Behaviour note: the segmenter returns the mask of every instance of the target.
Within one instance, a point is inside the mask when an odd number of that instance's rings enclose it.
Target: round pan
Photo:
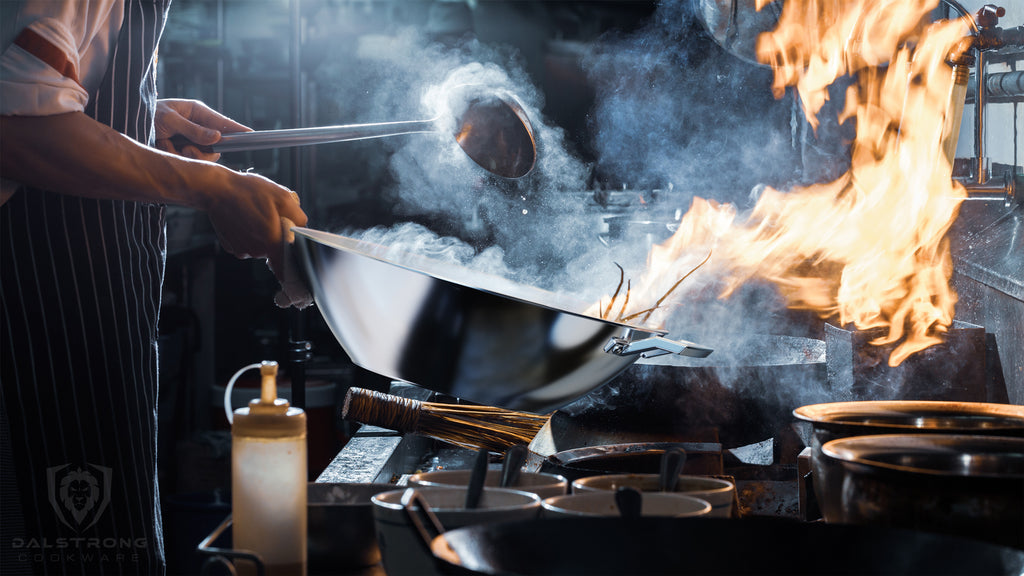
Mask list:
[[[635,574],[759,574],[858,574],[862,575],[1019,574],[1024,566],[1024,551],[953,537],[905,530],[802,522],[771,518],[735,520],[708,518],[681,519],[665,518],[592,518],[543,520],[475,526],[450,531],[433,539],[432,550],[445,572],[469,574]]]

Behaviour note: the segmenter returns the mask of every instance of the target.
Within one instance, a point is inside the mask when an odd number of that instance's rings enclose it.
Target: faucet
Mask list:
[[[968,191],[968,200],[1003,200],[1007,207],[1022,202],[1019,192],[1024,185],[1024,177],[1011,172],[1005,175],[1001,183],[990,182],[985,154],[985,120],[984,109],[986,105],[988,88],[985,52],[1007,46],[1024,46],[1024,26],[1008,29],[998,28],[998,20],[1006,14],[1005,8],[989,4],[984,6],[973,16],[957,0],[941,0],[962,15],[971,28],[972,34],[956,45],[948,58],[957,78],[956,82],[966,88],[967,67],[973,64],[976,68],[974,144],[975,160],[973,179],[961,182]]]

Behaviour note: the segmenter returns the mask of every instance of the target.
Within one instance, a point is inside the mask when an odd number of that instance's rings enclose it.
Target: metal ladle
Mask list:
[[[456,141],[469,157],[487,171],[504,178],[521,178],[533,170],[537,154],[533,127],[525,112],[512,96],[495,91],[476,87],[455,89],[449,96],[450,115],[442,115],[429,120],[329,126],[245,132],[223,134],[219,142],[209,146],[200,146],[177,136],[171,140],[177,146],[192,145],[206,152],[229,152],[268,149],[367,139],[415,133],[432,133],[452,131]]]

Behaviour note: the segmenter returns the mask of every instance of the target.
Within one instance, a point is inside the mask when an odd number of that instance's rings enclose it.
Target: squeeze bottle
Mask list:
[[[307,563],[307,466],[306,415],[302,409],[289,406],[288,400],[277,398],[276,382],[277,362],[265,361],[259,365],[261,376],[261,395],[247,406],[234,411],[232,421],[232,517],[233,549],[255,552],[262,558],[267,576],[305,575]],[[256,572],[252,562],[237,560],[240,573]]]

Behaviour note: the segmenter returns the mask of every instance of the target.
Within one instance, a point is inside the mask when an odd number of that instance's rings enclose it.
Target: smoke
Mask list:
[[[758,183],[778,184],[792,181],[800,167],[794,155],[794,137],[791,125],[792,105],[789,100],[776,101],[769,91],[772,76],[770,69],[750,64],[720,49],[706,34],[690,13],[688,2],[679,1],[663,3],[648,25],[634,34],[602,41],[583,63],[598,93],[593,120],[600,166],[637,187],[664,187],[668,182],[683,190],[682,203],[697,195],[744,205],[747,192]]]
[[[363,230],[346,223],[345,215],[329,225],[350,235],[416,252],[522,283],[594,302],[614,290],[623,267],[626,280],[641,276],[652,238],[627,236],[609,245],[599,242],[606,212],[591,200],[592,188],[667,190],[658,206],[632,204],[618,213],[685,213],[693,196],[709,197],[744,208],[752,205],[752,191],[766,184],[781,188],[804,177],[800,158],[801,116],[792,99],[775,100],[771,94],[771,70],[739,59],[717,47],[689,12],[688,1],[662,2],[646,26],[627,34],[610,34],[590,44],[580,63],[596,99],[588,115],[594,163],[588,163],[571,153],[564,130],[545,119],[543,96],[513,51],[478,42],[470,36],[440,41],[414,27],[395,29],[386,36],[354,35],[356,61],[329,59],[321,63],[316,75],[321,90],[329,91],[349,122],[369,122],[424,119],[443,114],[443,95],[460,84],[482,84],[514,94],[534,124],[539,153],[535,171],[517,182],[493,178],[473,163],[448,134],[412,135],[375,143],[366,160],[392,197],[395,219],[427,223]],[[777,293],[768,286],[750,285],[722,301],[714,278],[693,278],[679,292],[684,305],[676,307],[665,326],[671,336],[711,345],[718,355],[749,349],[751,334],[780,333],[806,336],[807,327],[794,322]],[[387,166],[377,166],[381,147],[388,152]]]

